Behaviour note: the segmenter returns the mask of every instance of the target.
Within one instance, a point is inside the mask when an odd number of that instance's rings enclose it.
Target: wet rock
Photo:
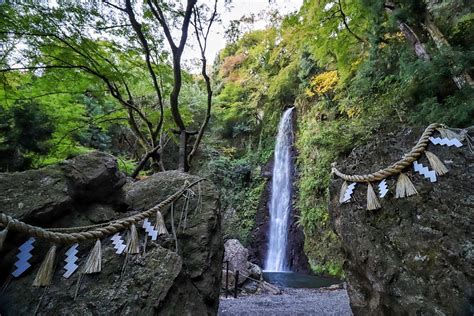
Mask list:
[[[344,268],[352,309],[355,315],[472,315],[472,302],[474,298],[474,263],[472,256],[474,209],[467,203],[474,187],[474,157],[466,146],[461,148],[430,145],[428,149],[444,161],[449,170],[448,174],[438,177],[438,182],[432,183],[411,170],[407,173],[420,194],[404,199],[394,198],[396,177],[387,178],[390,192],[381,202],[382,209],[374,211],[366,211],[366,185],[359,184],[353,195],[351,204],[338,205],[338,198],[342,180],[336,178],[331,181],[330,192],[330,212],[332,225],[341,238],[345,259]],[[341,170],[351,174],[365,174],[388,166],[410,150],[422,133],[421,129],[407,129],[398,133],[385,136],[378,134],[377,139],[362,147],[354,149],[350,156],[338,163]],[[430,166],[425,156],[419,159],[424,166]]]
[[[263,293],[268,293],[274,295],[278,295],[282,294],[282,293],[281,289],[276,286],[269,283],[265,281],[261,281],[260,283],[260,287]]]
[[[46,223],[52,218],[60,216],[69,211],[73,201],[71,196],[68,193],[68,186],[66,177],[58,168],[52,167],[48,167],[43,169],[12,173],[0,173],[0,207],[2,211],[7,213],[14,218],[32,223]]]
[[[233,271],[231,270],[222,269],[222,280],[221,285],[222,289],[233,289],[235,286],[235,275]],[[228,272],[228,277],[227,275]]]

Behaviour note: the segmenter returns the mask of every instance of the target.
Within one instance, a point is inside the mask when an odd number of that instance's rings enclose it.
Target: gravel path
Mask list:
[[[221,298],[219,310],[219,315],[223,316],[234,315],[242,316],[265,315],[286,315],[290,316],[317,315],[345,316],[352,314],[349,304],[349,299],[346,290],[301,289],[284,289],[282,295],[255,295],[241,296],[236,299],[232,298]]]

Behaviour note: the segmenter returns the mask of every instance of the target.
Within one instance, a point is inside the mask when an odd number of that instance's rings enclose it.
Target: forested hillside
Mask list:
[[[223,210],[225,238],[235,237],[246,243],[255,224],[255,213],[266,181],[260,172],[272,157],[277,125],[285,107],[296,106],[297,192],[295,204],[299,213],[299,222],[305,233],[305,250],[313,271],[342,275],[342,260],[338,238],[329,226],[328,193],[331,163],[370,139],[409,126],[424,126],[435,121],[459,128],[474,125],[474,3],[468,0],[418,1],[306,0],[300,10],[287,16],[271,15],[266,29],[240,33],[238,29],[228,30],[227,44],[213,64],[200,64],[204,71],[198,74],[181,64],[180,49],[191,49],[167,34],[166,27],[175,28],[185,42],[189,34],[179,33],[184,23],[191,23],[189,37],[199,36],[204,43],[214,20],[213,1],[199,6],[200,12],[169,3],[161,13],[153,4],[145,5],[136,22],[132,2],[125,1],[123,7],[105,2],[99,6],[72,4],[55,9],[39,5],[0,4],[0,39],[3,43],[0,63],[0,172],[10,172],[42,167],[95,148],[119,156],[119,166],[129,175],[144,176],[165,170],[180,168],[209,178],[220,188]],[[237,23],[249,23],[246,18]]]
[[[235,37],[219,55],[214,76],[217,94],[213,125],[214,137],[224,142],[218,151],[208,165],[213,173],[213,180],[223,184],[230,207],[236,209],[240,223],[238,232],[231,231],[235,226],[227,228],[228,233],[244,240],[252,226],[259,195],[263,188],[258,167],[265,165],[271,157],[278,120],[285,107],[295,105],[297,110],[296,148],[298,152],[297,207],[300,213],[299,222],[305,233],[305,251],[314,270],[340,275],[342,271],[338,238],[329,226],[328,192],[331,164],[338,157],[347,155],[353,147],[377,136],[408,126],[425,126],[433,122],[440,122],[455,127],[466,127],[474,124],[473,59],[473,41],[474,27],[473,4],[468,1],[398,1],[391,3],[383,1],[314,1],[305,1],[300,11],[275,21],[274,26]],[[244,170],[253,170],[251,181],[242,186],[245,176]]]

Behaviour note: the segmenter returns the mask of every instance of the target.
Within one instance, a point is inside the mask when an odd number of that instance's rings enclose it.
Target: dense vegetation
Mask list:
[[[407,125],[424,126],[435,121],[458,127],[472,126],[474,119],[473,83],[470,74],[473,70],[473,43],[471,39],[474,29],[473,4],[466,1],[443,1],[438,4],[397,1],[389,4],[383,1],[306,1],[298,12],[276,20],[266,29],[243,34],[220,53],[215,81],[218,88],[215,114],[221,138],[228,140],[219,158],[241,171],[243,166],[254,171],[252,179],[245,188],[229,186],[241,195],[234,194],[231,203],[238,211],[243,229],[239,231],[241,240],[245,238],[256,205],[255,198],[262,189],[259,167],[265,164],[271,156],[277,123],[285,106],[296,105],[298,118],[297,131],[298,171],[296,204],[300,214],[299,221],[306,235],[305,249],[314,270],[339,275],[343,272],[338,238],[330,228],[327,208],[330,165],[338,157],[348,154],[353,147],[366,141],[378,133],[385,132]],[[419,53],[420,45],[425,55]]]
[[[214,93],[212,116],[191,170],[212,179],[221,190],[224,213],[226,237],[237,237],[245,243],[254,224],[256,210],[265,182],[259,172],[272,156],[276,127],[284,107],[295,105],[297,110],[296,146],[298,154],[298,172],[296,205],[300,214],[299,221],[306,235],[305,249],[314,270],[340,275],[342,264],[338,238],[330,228],[327,207],[331,162],[377,134],[407,125],[423,126],[435,121],[458,127],[472,126],[474,119],[473,64],[474,56],[474,4],[469,0],[420,1],[398,0],[393,2],[356,0],[336,1],[306,0],[298,12],[282,17],[275,13],[268,16],[268,28],[241,34],[237,26],[250,20],[236,21],[228,32],[228,42],[215,62],[211,76]],[[115,9],[115,15],[103,16],[105,9],[76,5],[60,9],[44,9],[40,17],[35,6],[20,8],[3,4],[0,16],[0,37],[5,43],[0,61],[0,158],[0,171],[10,171],[41,167],[87,150],[98,149],[108,151],[119,157],[123,169],[130,174],[142,158],[159,145],[159,155],[151,155],[141,174],[176,168],[182,132],[195,139],[188,131],[197,130],[206,120],[208,90],[205,75],[196,76],[182,70],[182,86],[179,97],[179,112],[183,126],[178,125],[170,96],[176,84],[173,61],[162,28],[146,5],[141,28],[153,52],[151,68],[147,68],[147,53],[135,30],[128,26],[130,16]],[[91,68],[112,81],[112,90],[101,77],[77,67],[61,67],[57,60]],[[182,23],[182,15],[176,15],[172,6],[164,6],[165,18]],[[132,99],[140,110],[130,114],[130,104],[123,106]],[[158,130],[149,134],[148,120]],[[86,38],[91,26],[98,35]],[[155,73],[159,80],[158,88],[149,73]],[[133,98],[117,98],[117,91]],[[21,64],[22,70],[10,70]],[[42,37],[30,36],[40,32]]]

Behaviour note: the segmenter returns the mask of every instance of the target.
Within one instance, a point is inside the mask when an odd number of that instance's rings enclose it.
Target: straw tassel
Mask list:
[[[54,271],[54,265],[56,254],[56,250],[57,248],[54,244],[49,250],[47,254],[38,271],[33,283],[33,286],[38,287],[47,286],[51,285]]]
[[[342,185],[340,190],[339,203],[342,204],[344,203],[344,197],[346,190],[347,192],[348,185],[346,181],[344,181]]]
[[[101,242],[98,238],[94,246],[88,256],[85,263],[83,272],[84,274],[88,274],[97,273],[101,271]]]
[[[368,183],[367,196],[367,210],[375,210],[381,208],[381,206],[376,194],[371,184],[372,183]]]
[[[130,225],[130,230],[128,236],[127,246],[125,252],[131,254],[138,254],[140,251],[138,235],[137,230],[135,224]]]
[[[402,198],[414,195],[418,193],[412,182],[410,180],[408,176],[403,173],[400,173],[396,186],[396,198]]]
[[[6,238],[8,231],[8,223],[7,225],[0,233],[0,251],[2,251],[4,242]]]
[[[158,232],[158,236],[159,235],[165,234],[163,235],[169,235],[169,233],[165,225],[163,217],[161,212],[159,211],[157,211],[156,215],[156,219],[155,228]]]
[[[462,142],[464,140],[465,136],[457,133],[450,129],[441,128],[437,130],[443,138],[453,139],[457,139]]]
[[[429,152],[430,151],[425,151],[425,154],[431,166],[436,173],[436,174],[441,175],[447,174],[448,170],[441,160],[433,153]]]

